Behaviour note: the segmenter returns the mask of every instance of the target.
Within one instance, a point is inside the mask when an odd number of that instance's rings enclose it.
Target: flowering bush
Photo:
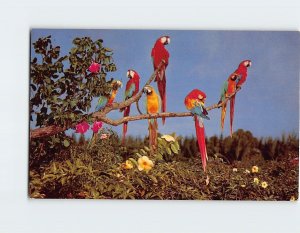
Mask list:
[[[118,135],[111,130],[100,128],[98,135],[106,135],[105,139],[98,136],[90,146],[86,143],[78,144],[71,143],[65,155],[63,150],[49,162],[30,168],[29,196],[33,198],[61,198],[124,199],[189,199],[212,200],[298,200],[298,166],[291,166],[290,158],[298,158],[298,151],[287,151],[287,157],[277,161],[262,160],[258,161],[244,160],[229,164],[218,157],[209,157],[208,162],[207,173],[203,173],[200,157],[196,156],[189,158],[175,154],[171,147],[179,139],[172,135],[160,137],[159,144],[164,145],[172,151],[171,160],[160,159],[157,153],[154,157],[149,154],[150,149],[141,140],[139,145],[144,146],[136,152],[130,151],[129,155],[124,158]]]

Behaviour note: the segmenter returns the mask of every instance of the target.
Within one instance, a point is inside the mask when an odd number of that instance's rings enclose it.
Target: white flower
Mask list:
[[[164,135],[160,137],[164,139],[168,142],[175,142],[175,138],[173,136],[169,135]]]

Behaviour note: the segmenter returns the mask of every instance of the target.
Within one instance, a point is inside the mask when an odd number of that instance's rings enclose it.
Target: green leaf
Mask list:
[[[146,151],[142,149],[140,149],[140,151],[143,155],[147,155]]]
[[[77,39],[76,37],[73,41],[72,40],[73,44],[78,45],[81,41],[81,39],[77,37]]]
[[[158,183],[158,182],[155,176],[151,175],[148,175],[154,183]]]
[[[69,147],[70,145],[70,143],[66,138],[63,143],[65,147]]]
[[[146,146],[144,146],[145,151],[150,152],[150,148]]]
[[[166,148],[167,153],[170,155],[172,154],[172,152],[170,148]]]
[[[132,158],[127,159],[130,161],[138,167],[138,164],[136,160]]]
[[[142,157],[142,155],[137,152],[136,154],[138,157]]]
[[[159,160],[163,160],[163,155],[160,153],[158,153],[158,155],[157,153],[155,157]]]
[[[64,185],[67,179],[67,177],[63,177],[61,180],[61,184]]]
[[[177,154],[178,154],[178,151],[175,145],[173,144],[171,144],[171,148],[174,153]]]
[[[106,52],[112,52],[112,49],[108,48],[104,48]]]
[[[180,149],[180,147],[178,141],[177,141],[173,144],[176,148],[178,152]]]
[[[66,160],[66,162],[70,169],[71,169],[73,168],[73,164],[69,161],[71,160]]]

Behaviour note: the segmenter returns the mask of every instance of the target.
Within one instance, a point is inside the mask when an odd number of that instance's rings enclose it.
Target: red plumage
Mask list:
[[[194,114],[195,127],[197,140],[200,154],[203,168],[204,172],[206,171],[207,159],[207,153],[205,139],[205,130],[202,118],[206,116],[207,116],[207,111],[205,110],[204,103],[206,98],[206,94],[198,89],[194,89],[186,96],[184,101],[186,108]],[[199,106],[199,103],[201,103],[202,107]],[[205,118],[208,119],[210,118]]]
[[[169,62],[169,52],[166,50],[164,42],[162,40],[163,38],[167,38],[166,39],[165,43],[168,43],[169,39],[169,37],[167,36],[163,36],[158,39],[157,40],[151,52],[151,56],[153,60],[153,66],[155,71],[163,60],[164,64],[162,65],[155,78],[156,83],[157,81],[158,89],[162,102],[161,109],[162,112],[166,112],[166,77],[165,72]],[[163,124],[165,123],[165,119],[163,116],[162,120]]]
[[[246,81],[247,77],[247,69],[248,67],[244,64],[248,62],[249,63],[250,63],[249,67],[251,65],[251,61],[249,60],[245,60],[243,61],[239,64],[239,65],[237,69],[234,73],[238,74],[236,75],[241,75],[241,77],[237,84],[237,86],[240,86]]]
[[[205,140],[205,133],[204,124],[203,126],[202,120],[199,120],[197,115],[194,116],[195,123],[196,133],[198,145],[200,151],[202,164],[204,172],[206,171],[207,158],[207,154]]]
[[[134,73],[133,77],[129,79],[126,85],[126,87],[125,91],[129,91],[133,83],[135,86],[135,88],[132,95],[130,96],[126,96],[126,99],[130,98],[136,95],[139,91],[139,84],[140,78],[137,72],[133,70],[130,70],[134,72]],[[125,122],[123,125],[123,129],[122,142],[123,146],[125,143],[125,139],[128,127],[128,122]],[[131,104],[123,109],[120,110],[123,111],[124,109],[124,113],[123,116],[125,117],[129,116],[130,112],[130,108]]]
[[[186,97],[186,99],[198,99],[199,95],[200,95],[204,98],[206,98],[206,94],[200,90],[199,89],[195,89],[191,91]]]
[[[233,127],[234,113],[235,97],[236,96],[232,96],[230,100],[230,135],[232,138],[233,131]]]

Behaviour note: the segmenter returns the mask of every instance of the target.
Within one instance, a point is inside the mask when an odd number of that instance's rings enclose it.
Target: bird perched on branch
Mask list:
[[[203,119],[205,119],[209,120],[208,113],[205,108],[206,94],[198,89],[194,89],[186,96],[184,102],[186,107],[194,116],[195,125],[196,133],[199,149],[201,156],[202,164],[204,172],[206,171],[206,167],[207,155],[205,139],[205,131],[204,126]]]
[[[129,79],[126,85],[125,93],[125,97],[124,99],[125,101],[130,98],[136,95],[139,91],[139,87],[140,77],[138,73],[134,70],[131,69],[127,71],[127,76]],[[124,146],[125,141],[125,137],[127,132],[128,121],[123,124],[123,132],[122,143]],[[130,110],[130,105],[126,107],[119,110],[122,111],[120,112],[124,111],[124,115],[122,116],[126,117],[129,116]]]
[[[118,80],[115,80],[111,82],[112,87],[111,91],[108,97],[104,95],[100,96],[98,102],[96,106],[95,111],[99,111],[103,109],[104,107],[109,106],[112,104],[115,98],[118,91],[118,89],[122,87],[122,82]]]
[[[160,100],[161,102],[159,95],[157,94],[152,86],[147,85],[147,86],[144,87],[143,91],[146,95],[146,101],[145,106],[146,104],[146,110],[148,114],[155,114],[159,112],[160,108]],[[149,128],[149,141],[150,149],[155,151],[157,147],[157,136],[158,126],[157,119],[155,118],[148,120]]]
[[[232,95],[238,89],[236,88],[241,88],[241,85],[246,81],[247,75],[247,68],[251,66],[251,61],[249,60],[245,60],[240,63],[238,67],[229,77],[225,82],[223,86],[221,91],[221,95],[219,103],[223,102],[226,98]],[[233,130],[234,108],[235,104],[235,95],[230,98],[230,134],[232,138]],[[224,127],[224,123],[226,114],[226,107],[227,103],[222,104],[221,117],[221,130],[223,131]]]
[[[154,70],[156,70],[159,66],[162,61],[163,63],[156,75],[155,80],[157,83],[158,89],[162,102],[161,110],[162,112],[166,112],[166,76],[165,72],[169,62],[169,53],[164,46],[170,43],[170,37],[168,36],[163,36],[159,38],[158,38],[153,48],[152,47],[151,55],[153,63]],[[162,120],[163,124],[165,123],[165,119],[163,116]]]
[[[235,71],[234,73],[236,73],[239,77],[237,81],[237,87],[241,87],[244,82],[246,81],[248,73],[247,75],[248,68],[252,65],[252,64],[251,60],[245,60],[241,62],[238,67]]]

